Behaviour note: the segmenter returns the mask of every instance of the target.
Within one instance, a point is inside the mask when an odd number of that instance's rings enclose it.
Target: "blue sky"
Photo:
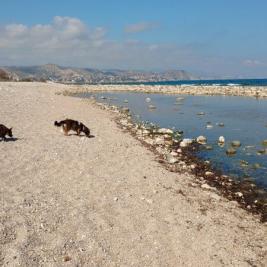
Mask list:
[[[49,0],[44,1],[34,0],[10,0],[1,2],[0,17],[0,65],[27,65],[51,63],[73,66],[103,68],[141,69],[150,70],[184,69],[206,77],[242,77],[251,78],[267,77],[267,0],[261,0],[138,0],[97,0],[55,1]]]

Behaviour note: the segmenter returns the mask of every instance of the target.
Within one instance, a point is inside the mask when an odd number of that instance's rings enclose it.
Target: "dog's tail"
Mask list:
[[[60,122],[55,121],[54,123],[54,127],[55,126],[59,127],[63,125],[61,124],[64,124],[64,121],[60,121]]]

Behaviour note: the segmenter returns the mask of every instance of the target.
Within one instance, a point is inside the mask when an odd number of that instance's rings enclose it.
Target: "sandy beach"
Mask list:
[[[0,123],[13,128],[14,141],[0,142],[0,197],[1,204],[0,215],[0,266],[168,266],[266,266],[267,259],[266,242],[266,225],[260,222],[259,217],[239,208],[237,202],[227,200],[216,191],[206,190],[194,185],[194,175],[170,172],[157,162],[154,154],[143,146],[128,133],[119,128],[115,122],[116,114],[102,110],[88,101],[60,94],[75,86],[47,83],[38,83],[0,82]],[[60,120],[70,118],[81,121],[91,129],[92,138],[74,135],[66,136],[52,124],[56,120]]]

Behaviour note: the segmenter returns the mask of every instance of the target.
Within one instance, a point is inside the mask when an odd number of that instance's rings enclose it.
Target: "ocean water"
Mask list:
[[[237,179],[252,179],[261,187],[267,189],[267,155],[259,155],[258,151],[267,147],[262,144],[263,140],[267,139],[267,100],[246,97],[226,96],[202,96],[180,95],[148,94],[144,93],[100,93],[94,94],[99,102],[105,102],[113,105],[129,107],[136,121],[146,121],[154,123],[162,127],[172,128],[184,131],[184,138],[195,138],[202,134],[208,139],[207,143],[214,148],[207,151],[204,147],[197,153],[200,158],[212,161],[213,166],[221,170],[225,173],[233,176]],[[230,147],[233,140],[239,140],[241,143],[241,147],[237,149],[236,155],[230,157],[226,155],[226,149]],[[225,147],[218,146],[217,141],[220,136],[224,136],[226,140]],[[77,95],[80,97],[90,97],[92,93],[85,93]],[[147,107],[152,104],[157,108],[152,110]],[[145,98],[150,98],[151,102],[147,103]],[[223,123],[225,127],[220,127],[218,123]],[[203,111],[204,115],[197,115]],[[106,99],[102,99],[103,95]]]
[[[233,86],[237,85],[244,86],[267,86],[267,79],[224,79],[222,80],[183,80],[171,81],[151,82],[138,82],[118,83],[121,84],[130,84],[137,85],[141,84],[150,85],[209,85],[226,86],[224,85]]]

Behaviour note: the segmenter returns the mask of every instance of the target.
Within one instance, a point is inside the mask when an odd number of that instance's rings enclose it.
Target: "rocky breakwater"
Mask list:
[[[119,84],[102,85],[98,85],[85,85],[75,86],[74,93],[91,92],[123,92],[121,91],[130,92],[139,92],[152,93],[175,94],[202,95],[206,95],[239,96],[247,96],[251,97],[262,98],[267,97],[267,86],[227,86],[205,85],[157,85],[146,85],[142,84],[138,85],[128,85],[124,84],[118,85]]]
[[[136,122],[133,120],[129,109],[121,108],[101,103],[96,103],[100,108],[112,111],[118,115],[116,121],[120,128],[130,133],[149,149],[154,152],[159,162],[172,172],[183,173],[192,173],[195,177],[195,182],[189,186],[198,186],[205,190],[209,190],[214,197],[218,200],[223,196],[232,201],[238,202],[241,207],[253,213],[260,214],[263,222],[267,221],[267,212],[266,191],[259,188],[250,180],[237,181],[229,176],[225,175],[219,170],[214,169],[210,162],[201,160],[194,154],[202,146],[206,144],[206,139],[203,135],[195,139],[183,138],[183,131],[175,131],[171,129],[164,128],[160,128],[150,123],[141,122]]]

